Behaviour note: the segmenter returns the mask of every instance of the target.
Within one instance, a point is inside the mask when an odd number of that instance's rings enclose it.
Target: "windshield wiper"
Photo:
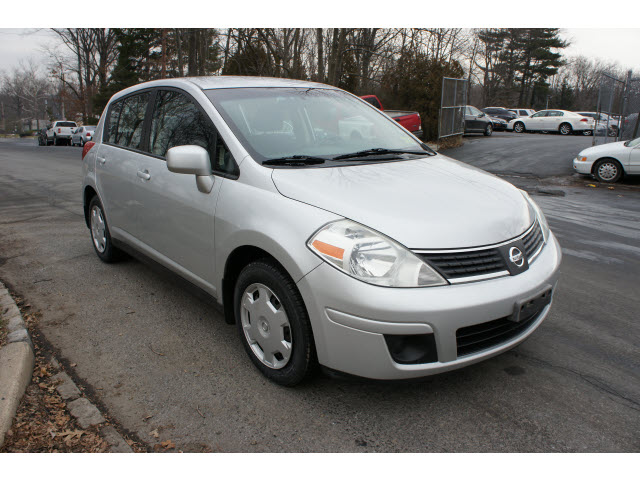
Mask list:
[[[293,155],[289,156],[264,160],[261,165],[284,166],[302,166],[315,165],[325,163],[325,159],[320,157],[309,156],[303,155]]]
[[[385,154],[401,154],[424,155],[433,155],[428,151],[414,151],[398,150],[382,148],[374,148],[347,154],[340,155],[333,158],[333,160],[352,159],[352,158],[365,157],[376,155]]]

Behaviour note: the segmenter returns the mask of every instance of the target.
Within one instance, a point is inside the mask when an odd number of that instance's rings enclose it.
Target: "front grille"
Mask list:
[[[461,328],[456,331],[457,351],[458,357],[470,354],[487,349],[500,344],[514,338],[531,326],[537,318],[546,305],[543,305],[529,314],[518,322],[511,321],[510,317],[505,317],[484,323]]]
[[[510,243],[506,242],[494,248],[488,248],[473,250],[452,251],[440,253],[436,251],[430,252],[414,251],[418,256],[432,266],[448,280],[471,279],[476,276],[500,273],[508,274],[509,270],[504,256],[499,249],[504,249],[503,245]],[[538,252],[544,241],[542,230],[537,220],[528,231],[510,242],[521,240],[529,263],[534,259],[533,255]]]
[[[538,222],[536,222],[533,228],[522,239],[524,244],[527,257],[530,261],[533,254],[537,252],[544,240],[541,228]]]
[[[467,252],[441,253],[429,253],[419,254],[422,258],[433,266],[448,279],[453,279],[494,273],[507,270],[505,262],[497,249],[487,249]]]

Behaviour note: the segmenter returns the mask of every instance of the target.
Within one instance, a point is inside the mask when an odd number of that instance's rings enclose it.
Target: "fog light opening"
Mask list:
[[[438,360],[434,334],[422,334],[420,335],[384,335],[385,340],[392,358],[397,364],[413,364],[432,363]]]

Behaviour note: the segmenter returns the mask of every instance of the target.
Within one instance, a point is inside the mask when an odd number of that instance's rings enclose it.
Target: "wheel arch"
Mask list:
[[[253,262],[262,259],[269,260],[275,263],[294,281],[284,264],[274,255],[265,249],[252,245],[243,245],[237,247],[227,256],[224,267],[222,281],[222,293],[221,298],[224,309],[225,322],[229,324],[236,324],[235,314],[233,306],[233,300],[235,284],[241,271],[248,265]]]
[[[83,195],[83,207],[85,222],[88,228],[90,228],[89,219],[89,205],[93,197],[98,195],[96,191],[92,186],[88,185],[84,188]]]

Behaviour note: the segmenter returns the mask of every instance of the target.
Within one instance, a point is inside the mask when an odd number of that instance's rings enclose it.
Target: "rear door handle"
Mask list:
[[[97,159],[100,164],[104,164],[106,162],[106,158],[102,157],[97,157]]]
[[[144,180],[148,180],[152,177],[151,176],[148,171],[149,170],[146,170],[142,171],[138,171],[137,174],[138,177]]]

